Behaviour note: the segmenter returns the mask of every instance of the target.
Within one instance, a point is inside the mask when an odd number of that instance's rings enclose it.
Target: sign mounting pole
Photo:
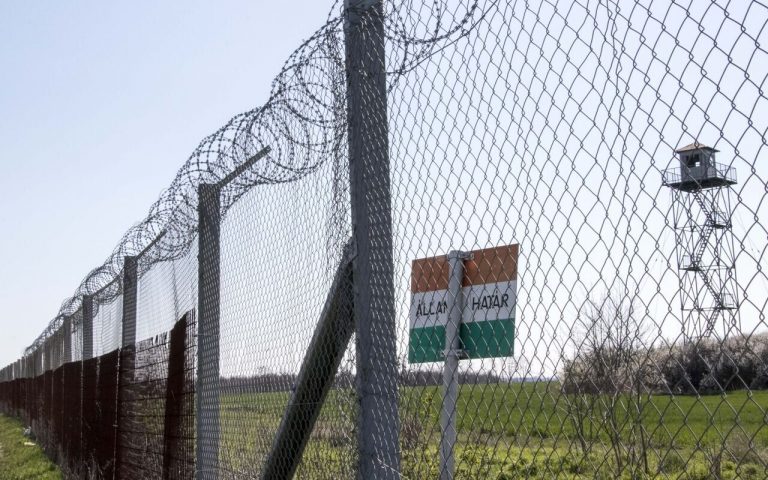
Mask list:
[[[440,422],[441,426],[440,459],[440,480],[452,480],[454,476],[455,463],[454,454],[454,448],[457,438],[457,430],[456,419],[458,395],[458,371],[459,361],[464,355],[459,336],[463,310],[464,306],[462,284],[464,276],[464,260],[471,258],[471,254],[459,251],[452,251],[447,256],[449,267],[449,274],[448,297],[450,301],[449,316],[445,329],[445,342],[443,378],[443,398]]]

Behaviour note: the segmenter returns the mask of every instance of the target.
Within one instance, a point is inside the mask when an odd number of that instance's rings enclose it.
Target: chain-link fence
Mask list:
[[[142,223],[130,229],[108,260],[89,274],[48,327],[17,362],[0,371],[0,411],[21,417],[69,478],[592,478],[768,478],[768,324],[767,320],[768,168],[763,160],[767,136],[768,6],[757,1],[559,0],[394,2],[353,0],[334,6],[327,22],[287,60],[265,105],[237,116],[200,144]]]

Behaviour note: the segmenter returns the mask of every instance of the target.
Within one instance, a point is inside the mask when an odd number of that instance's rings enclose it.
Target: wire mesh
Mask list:
[[[201,142],[143,222],[130,229],[104,264],[90,273],[21,360],[0,370],[0,410],[23,417],[71,478],[442,478],[765,478],[768,473],[768,324],[766,320],[766,166],[759,160],[766,144],[767,7],[759,2],[620,0],[444,1],[430,2],[349,2],[334,6],[325,25],[289,57],[264,106],[241,114]],[[126,302],[126,256],[138,260],[135,304]],[[135,329],[137,342],[123,345],[124,328]],[[135,325],[123,325],[135,307]]]
[[[349,238],[349,223],[337,213],[346,206],[338,202],[346,188],[347,176],[337,173],[340,165],[328,161],[311,176],[296,182],[255,189],[242,197],[227,213],[221,228],[221,388],[222,442],[220,449],[222,478],[251,478],[261,476],[296,384],[304,356],[312,340],[315,327],[322,318],[325,300]],[[354,412],[348,411],[347,422],[337,414],[321,415],[306,450],[305,463],[316,455],[317,443],[334,442],[339,453],[331,467],[322,456],[314,461],[315,469],[350,471],[354,448]],[[350,384],[348,380],[328,394],[334,398],[349,397]]]
[[[390,30],[403,32],[390,43],[390,69],[405,65],[390,82],[390,117],[400,358],[405,370],[401,435],[404,477],[423,478],[447,474],[437,451],[440,442],[441,364],[408,364],[411,260],[510,244],[520,244],[513,357],[462,360],[457,411],[456,478],[482,478],[508,475],[534,478],[652,476],[675,478],[684,474],[749,476],[765,475],[765,404],[754,395],[755,366],[764,364],[765,298],[763,205],[765,174],[757,159],[763,151],[765,124],[751,113],[763,100],[764,67],[754,68],[763,56],[765,7],[753,1],[726,5],[719,2],[484,2],[432,10],[430,15],[410,15],[410,5],[392,6]],[[713,265],[734,266],[738,276],[738,313],[740,327],[724,321],[702,336],[714,299],[700,297],[693,314],[681,312],[679,296],[709,294],[701,282],[693,293],[676,255],[691,245],[676,245],[675,190],[663,185],[661,170],[692,171],[678,165],[675,150],[696,140],[721,150],[719,159],[740,173],[741,183],[722,189],[735,198],[725,236],[735,239],[735,257],[729,261],[727,244],[697,237]],[[433,55],[408,57],[409,48],[438,50],[430,39],[440,32],[451,45]],[[706,225],[696,204],[682,212]],[[477,310],[472,316],[482,322],[485,312]]]
[[[94,355],[99,356],[117,349],[121,346],[123,298],[121,294],[107,303],[99,303],[100,297],[96,297],[96,312],[94,316],[93,323]]]
[[[159,243],[139,257],[138,266],[137,306],[136,335],[137,339],[146,339],[170,331],[178,320],[186,313],[194,310],[197,303],[197,242],[193,241],[189,248],[188,252],[176,259],[155,263],[153,257],[163,245]]]

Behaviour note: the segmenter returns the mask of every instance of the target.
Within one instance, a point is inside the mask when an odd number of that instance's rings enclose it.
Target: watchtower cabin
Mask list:
[[[695,142],[680,148],[674,152],[678,155],[679,167],[669,169],[664,172],[663,181],[665,186],[688,192],[696,190],[734,185],[736,181],[734,169],[716,162],[716,154],[720,151],[700,143]]]

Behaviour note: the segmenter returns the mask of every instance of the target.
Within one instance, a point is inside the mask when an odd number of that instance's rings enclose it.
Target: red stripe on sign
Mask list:
[[[479,285],[488,283],[505,282],[512,281],[517,279],[517,269],[519,246],[518,244],[479,250],[472,252],[473,258],[464,262],[465,272],[462,286]]]
[[[518,244],[478,250],[472,252],[473,259],[464,261],[465,273],[462,286],[478,285],[516,280],[519,248]],[[411,291],[415,293],[448,289],[449,266],[445,255],[440,256],[414,260],[412,266]]]
[[[445,255],[441,256],[415,260],[412,263],[412,268],[411,291],[414,293],[448,289],[448,282],[449,266]]]

